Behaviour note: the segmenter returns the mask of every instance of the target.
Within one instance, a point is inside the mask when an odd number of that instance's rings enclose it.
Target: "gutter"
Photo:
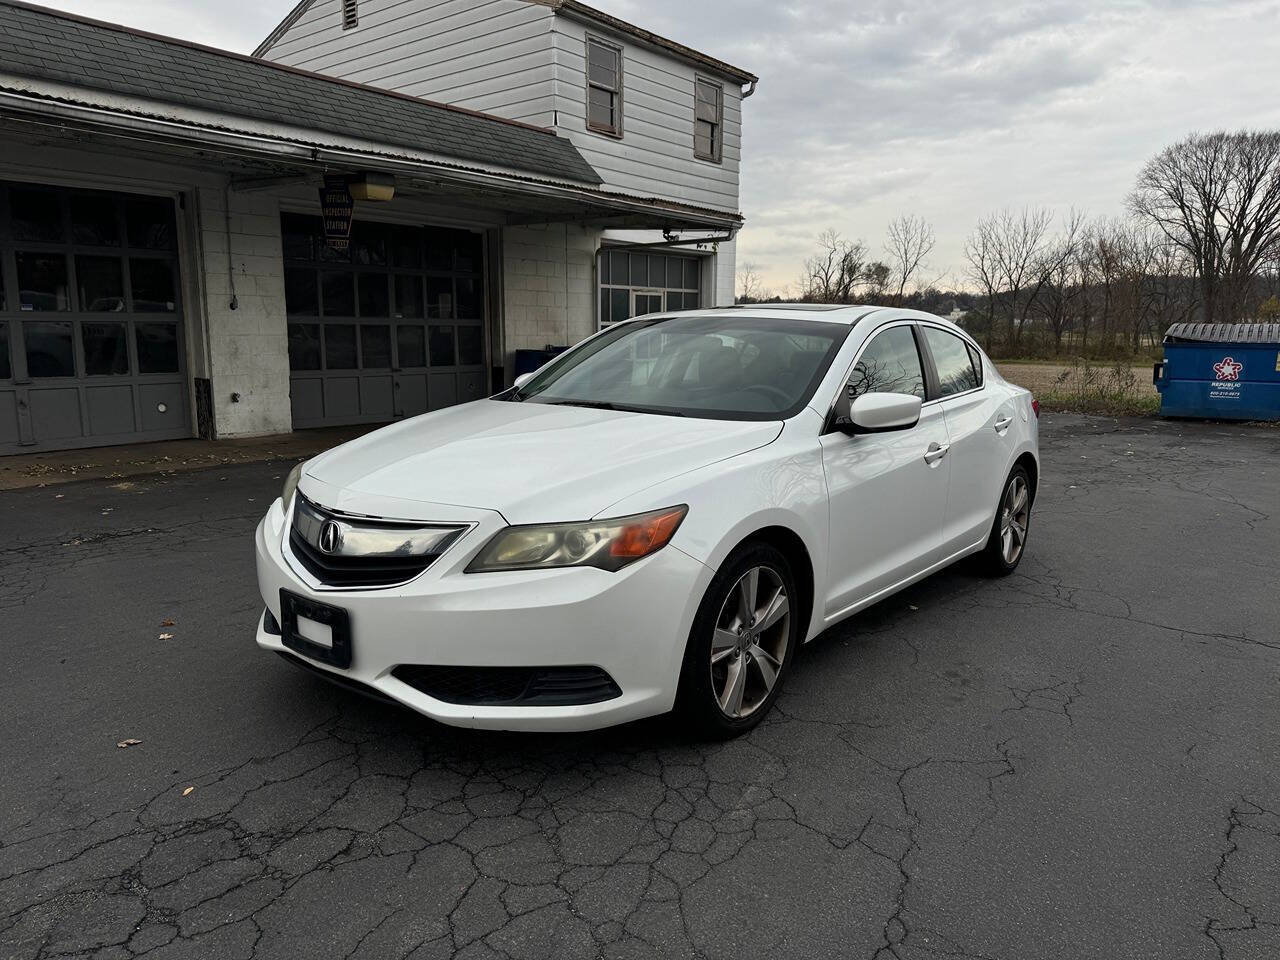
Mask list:
[[[626,35],[742,84],[751,84],[753,88],[759,78],[751,73],[728,63],[609,14],[576,0],[533,0],[533,2],[545,2],[555,11],[585,22],[610,29]]]

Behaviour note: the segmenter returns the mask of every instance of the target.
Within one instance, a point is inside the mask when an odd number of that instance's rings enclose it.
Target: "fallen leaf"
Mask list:
[[[175,625],[175,621],[171,618],[167,618],[162,621],[161,626],[166,627],[171,627]]]
[[[909,605],[909,608],[914,611],[918,611],[918,607],[914,605]]]
[[[143,741],[136,739],[126,739],[117,743],[117,747],[122,749],[141,744]]]
[[[190,786],[185,789],[181,795],[185,797],[189,795],[195,790],[195,786]]]
[[[174,635],[169,633],[161,633],[157,639],[162,640],[169,640],[174,639]]]

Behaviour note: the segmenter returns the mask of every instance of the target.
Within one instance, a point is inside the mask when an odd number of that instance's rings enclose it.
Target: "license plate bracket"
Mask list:
[[[310,659],[342,669],[350,668],[352,661],[352,645],[349,613],[345,609],[310,599],[281,589],[280,596],[282,641],[285,647]],[[299,630],[299,616],[330,628],[332,642],[330,646],[317,643],[303,635]]]

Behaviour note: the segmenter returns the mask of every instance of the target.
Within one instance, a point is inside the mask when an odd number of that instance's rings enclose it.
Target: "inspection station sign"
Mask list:
[[[334,250],[346,250],[349,246],[354,209],[354,200],[345,176],[326,176],[320,192],[324,233],[327,244]]]

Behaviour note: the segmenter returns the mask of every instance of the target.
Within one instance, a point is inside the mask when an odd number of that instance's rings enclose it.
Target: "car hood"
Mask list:
[[[602,410],[581,407],[483,400],[425,415],[371,433],[318,456],[306,465],[303,484],[328,506],[353,512],[381,513],[370,505],[404,501],[499,511],[511,524],[559,522],[590,519],[625,497],[676,476],[768,444],[781,434],[782,421],[724,421]]]

